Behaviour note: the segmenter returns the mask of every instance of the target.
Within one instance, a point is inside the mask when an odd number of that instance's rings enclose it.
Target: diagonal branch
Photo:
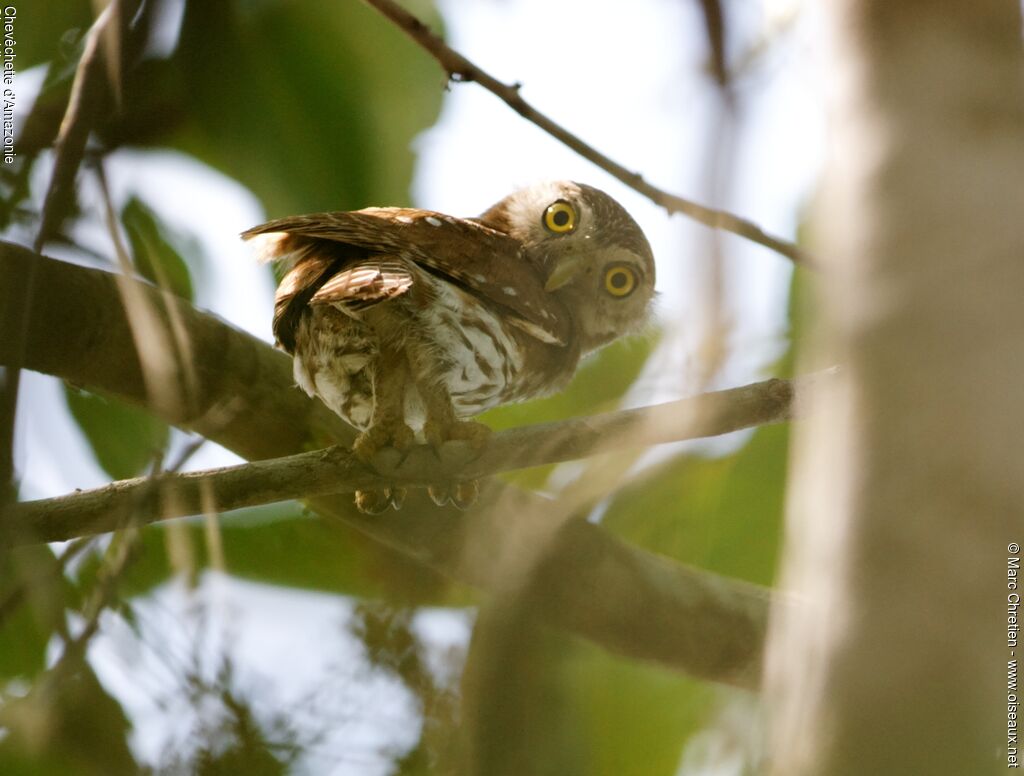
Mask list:
[[[533,107],[520,96],[520,84],[509,85],[500,81],[448,46],[419,19],[391,0],[364,0],[392,22],[436,59],[452,80],[476,82],[503,101],[517,113],[628,186],[672,213],[681,213],[707,226],[733,233],[772,250],[802,265],[813,266],[811,258],[794,243],[769,234],[751,221],[724,211],[707,207],[668,192],[646,181],[641,174],[631,171],[597,150]]]
[[[513,469],[560,462],[618,449],[717,435],[789,418],[793,395],[793,382],[773,378],[763,382],[650,407],[512,429],[496,434],[482,455],[471,462],[443,461],[428,448],[418,447],[385,479],[361,464],[341,446],[252,463],[184,474],[174,473],[115,482],[101,488],[14,505],[7,517],[7,527],[15,538],[28,535],[35,541],[60,541],[114,529],[128,520],[151,522],[203,512],[202,500],[211,492],[221,511],[275,502],[376,487],[396,482],[418,485],[462,479],[473,479]]]
[[[524,603],[537,617],[632,658],[651,660],[701,678],[749,687],[758,685],[770,594],[765,589],[672,562],[630,545],[587,521],[571,519],[559,527],[539,558],[529,599]],[[160,314],[171,304],[188,332],[197,378],[196,404],[183,415],[163,409],[162,419],[197,432],[252,461],[288,455],[334,442],[350,445],[355,433],[335,415],[294,388],[289,359],[262,342],[146,284],[137,284]],[[38,291],[27,301],[30,312],[25,367],[60,377],[143,406],[148,396],[128,320],[114,275],[49,259],[12,244],[0,243],[0,277],[15,277],[35,267]],[[357,514],[348,495],[310,497],[310,507],[355,541],[354,531],[458,582],[493,592],[505,589],[501,557],[516,551],[551,524],[552,505],[543,499],[496,486],[483,494],[479,507],[465,514],[434,506],[414,491],[402,511],[381,519]],[[14,345],[4,335],[12,326],[12,285],[0,283],[0,364],[9,363]],[[503,509],[493,508],[497,498],[503,499]]]

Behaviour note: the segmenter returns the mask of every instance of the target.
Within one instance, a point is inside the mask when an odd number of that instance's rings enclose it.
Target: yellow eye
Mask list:
[[[604,285],[606,291],[613,296],[621,298],[628,296],[635,288],[637,283],[637,279],[633,270],[627,266],[619,265],[614,265],[607,268],[605,272]]]
[[[563,200],[559,200],[549,206],[545,211],[543,219],[544,226],[550,231],[559,234],[572,232],[577,226],[577,214],[574,208],[567,202]]]

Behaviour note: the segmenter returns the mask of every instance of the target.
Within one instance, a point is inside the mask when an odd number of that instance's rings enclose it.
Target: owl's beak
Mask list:
[[[569,283],[576,277],[586,264],[586,256],[578,253],[570,253],[558,258],[545,283],[545,291],[552,292],[561,288]]]

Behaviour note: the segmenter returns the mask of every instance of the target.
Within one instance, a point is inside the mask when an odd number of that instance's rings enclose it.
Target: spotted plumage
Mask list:
[[[457,218],[431,211],[405,208],[377,208],[285,218],[250,229],[242,237],[258,240],[261,259],[287,262],[288,269],[276,293],[273,329],[278,345],[293,356],[296,383],[363,432],[354,449],[365,458],[384,445],[407,446],[417,430],[435,445],[452,438],[483,439],[479,425],[461,421],[492,407],[549,393],[563,387],[574,373],[581,356],[640,326],[646,318],[654,287],[654,264],[646,237],[624,209],[604,193],[582,184],[559,181],[536,185],[506,197],[477,218]],[[371,509],[381,505],[367,494],[360,505]]]

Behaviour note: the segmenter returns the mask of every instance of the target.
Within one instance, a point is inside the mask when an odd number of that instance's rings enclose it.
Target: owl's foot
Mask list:
[[[460,510],[465,510],[475,503],[479,494],[479,486],[476,480],[428,486],[428,495],[436,505],[441,506],[450,503]]]
[[[379,463],[384,464],[386,459],[397,457],[412,446],[415,440],[412,430],[400,420],[378,422],[361,433],[353,444],[352,450],[355,457],[364,463],[378,469],[387,467],[375,465]],[[365,514],[376,515],[381,514],[391,505],[397,510],[401,508],[406,496],[406,488],[397,486],[392,486],[377,490],[356,490],[355,495],[355,504],[358,510]]]
[[[390,447],[403,452],[409,449],[415,442],[414,432],[401,420],[384,420],[374,424],[360,434],[353,443],[352,450],[355,457],[365,464],[372,465],[376,456],[383,450]]]
[[[425,423],[423,431],[426,440],[441,460],[450,463],[456,462],[463,463],[473,459],[482,451],[491,435],[491,429],[482,423],[471,421],[461,421],[450,416],[441,422],[432,417]],[[428,493],[433,502],[439,506],[450,503],[458,508],[464,510],[473,505],[478,498],[479,488],[476,480],[435,484],[428,488]]]

